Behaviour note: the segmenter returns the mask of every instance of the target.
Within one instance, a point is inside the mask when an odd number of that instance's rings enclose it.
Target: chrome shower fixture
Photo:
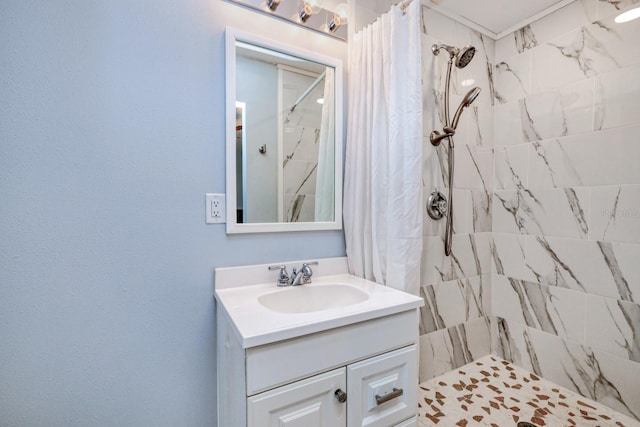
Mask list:
[[[443,44],[435,45],[435,43],[432,47],[432,51],[434,55],[439,55],[441,50],[445,50],[449,53],[450,57],[450,61],[455,58],[455,63],[456,67],[460,69],[466,67],[470,63],[474,56],[476,50],[474,46],[468,45],[460,49],[453,46]]]
[[[443,49],[449,54],[444,95],[444,123],[442,132],[435,130],[430,133],[430,140],[433,146],[438,146],[444,138],[448,139],[448,201],[441,193],[435,192],[430,196],[427,207],[427,211],[432,218],[439,219],[446,216],[445,245],[445,252],[447,256],[451,255],[453,228],[453,182],[455,161],[454,160],[454,144],[453,137],[456,131],[462,111],[473,103],[480,93],[480,88],[475,87],[466,94],[453,117],[453,121],[450,121],[449,103],[451,74],[454,63],[457,68],[461,69],[467,66],[473,58],[476,51],[475,47],[468,45],[460,49],[453,46],[442,44],[433,44],[432,49],[433,55],[438,55]]]
[[[460,117],[463,110],[471,105],[479,95],[481,91],[480,87],[475,87],[466,94],[454,115],[451,127],[455,130],[457,128]]]
[[[430,140],[432,144],[436,146],[444,139],[454,135],[456,131],[462,111],[473,103],[481,91],[480,87],[475,87],[467,93],[456,111],[453,118],[451,126],[443,126],[443,133],[435,130],[431,132],[430,136]]]

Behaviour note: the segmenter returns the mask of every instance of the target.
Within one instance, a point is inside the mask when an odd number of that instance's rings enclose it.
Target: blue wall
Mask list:
[[[344,59],[347,46],[218,0],[54,1],[3,0],[0,4],[0,416],[1,426],[215,426],[216,377],[213,275],[214,267],[344,255],[342,232],[226,236],[224,226],[204,224],[204,193],[224,191],[224,26],[231,25],[290,40],[306,41],[312,49]]]

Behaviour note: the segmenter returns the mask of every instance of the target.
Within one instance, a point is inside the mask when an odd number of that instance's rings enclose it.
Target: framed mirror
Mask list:
[[[233,28],[226,28],[226,35],[226,161],[227,233],[243,233],[318,230],[342,229],[342,164],[343,68],[340,60]]]

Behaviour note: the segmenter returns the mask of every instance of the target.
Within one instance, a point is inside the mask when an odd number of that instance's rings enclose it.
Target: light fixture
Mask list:
[[[635,8],[627,11],[619,15],[615,18],[615,22],[618,23],[622,23],[630,21],[636,19],[640,17],[640,6]]]
[[[275,12],[279,5],[281,1],[282,0],[267,0],[266,3],[267,3],[267,7],[273,12]]]
[[[466,79],[460,82],[463,87],[472,86],[475,82],[475,80],[473,79]]]
[[[317,103],[322,105],[323,103],[324,105],[324,98],[318,98],[316,101]]]
[[[333,18],[327,25],[327,30],[333,33],[341,26],[347,23],[348,19],[348,11],[349,9],[347,4],[341,3],[335,9]]]
[[[303,4],[298,14],[298,17],[301,22],[304,23],[310,18],[310,16],[320,11],[321,7],[320,6],[320,0],[306,0]]]

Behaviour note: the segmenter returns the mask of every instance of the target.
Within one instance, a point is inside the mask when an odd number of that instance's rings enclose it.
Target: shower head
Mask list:
[[[442,44],[434,44],[431,48],[434,55],[438,55],[441,50],[446,50],[449,54],[450,58],[450,62],[455,59],[455,64],[457,68],[463,68],[467,66],[471,61],[476,51],[475,47],[468,45],[460,49],[453,46]]]
[[[456,55],[455,63],[456,67],[460,68],[464,68],[470,63],[474,56],[476,51],[475,47],[471,46],[472,45],[468,45],[458,51]]]
[[[470,106],[475,100],[478,96],[481,91],[480,87],[475,87],[467,93],[464,97],[453,118],[451,128],[456,129],[462,112],[465,108]]]

